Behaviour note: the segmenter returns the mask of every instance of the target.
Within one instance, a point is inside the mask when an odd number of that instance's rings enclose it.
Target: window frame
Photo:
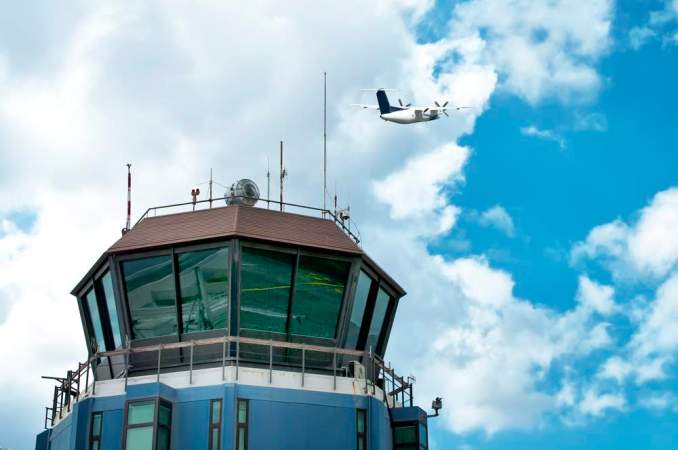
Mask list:
[[[221,450],[222,445],[222,433],[223,411],[223,403],[222,399],[212,399],[209,404],[210,410],[209,418],[208,437],[208,450],[215,450],[213,439],[213,430],[217,429],[218,440],[216,445],[216,450]],[[214,404],[219,402],[219,416],[217,424],[214,422],[214,418],[213,414],[214,410]]]
[[[89,450],[93,450],[93,446],[94,442],[98,442],[98,450],[101,450],[101,438],[103,430],[103,411],[94,411],[90,416],[89,444],[88,447]],[[94,431],[94,426],[95,422],[94,417],[96,416],[100,417],[99,424],[98,436],[95,436]]]
[[[152,427],[152,446],[151,450],[156,450],[158,442],[157,441],[158,431],[160,427],[167,429],[169,433],[169,447],[171,450],[172,435],[173,407],[173,403],[170,401],[161,397],[149,397],[130,400],[126,400],[123,421],[122,450],[127,450],[127,437],[129,429]],[[128,421],[129,419],[129,409],[130,405],[138,403],[147,403],[152,401],[154,404],[154,410],[153,421],[130,425]],[[170,413],[170,422],[169,426],[164,425],[160,425],[159,420],[160,405],[168,406]]]
[[[236,398],[235,431],[235,445],[234,450],[239,450],[240,438],[240,432],[239,434],[240,429],[244,429],[244,441],[243,450],[248,450],[249,432],[249,418],[250,412],[249,403],[249,399]],[[245,404],[245,419],[244,423],[240,423],[239,418],[239,410],[241,402]]]
[[[392,434],[393,446],[394,450],[403,449],[408,449],[414,446],[418,450],[428,450],[428,430],[427,423],[423,422],[419,420],[411,420],[409,421],[397,422],[395,426],[392,427]],[[396,443],[396,429],[413,426],[415,429],[415,442],[403,443]],[[427,440],[422,447],[420,431],[420,427],[423,423],[427,430]]]

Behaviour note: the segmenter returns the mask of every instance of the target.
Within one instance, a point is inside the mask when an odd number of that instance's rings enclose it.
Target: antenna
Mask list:
[[[283,162],[283,141],[280,141],[280,211],[284,211],[284,204],[283,200],[284,198],[283,194],[284,190],[284,180],[287,175],[287,172],[284,167]]]
[[[212,205],[213,195],[212,196],[213,190],[213,183],[212,168],[210,168],[209,190],[209,206],[211,210]]]
[[[128,171],[128,182],[127,205],[127,211],[126,224],[121,233],[124,234],[130,230],[131,226],[131,162],[126,164]]]
[[[270,209],[270,164],[268,156],[267,158],[267,169],[266,173],[267,181],[267,209]]]
[[[327,185],[326,181],[327,173],[327,155],[326,142],[327,138],[326,125],[326,83],[327,75],[324,71],[324,79],[323,102],[323,211],[322,216],[325,217],[326,206],[327,190]]]

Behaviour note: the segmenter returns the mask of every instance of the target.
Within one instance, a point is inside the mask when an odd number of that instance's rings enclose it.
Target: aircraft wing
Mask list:
[[[378,110],[379,108],[379,106],[375,105],[355,104],[350,105],[352,106],[361,107],[361,108],[366,109],[371,109]]]

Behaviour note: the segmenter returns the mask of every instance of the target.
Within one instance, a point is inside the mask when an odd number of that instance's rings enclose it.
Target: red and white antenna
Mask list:
[[[123,230],[123,234],[130,230],[131,226],[131,162],[126,164],[128,171],[128,182],[127,205],[127,209],[126,224]]]

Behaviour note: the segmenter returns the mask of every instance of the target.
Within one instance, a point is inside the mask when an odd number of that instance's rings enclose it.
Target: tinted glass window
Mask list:
[[[171,256],[167,255],[126,261],[122,264],[132,325],[133,336],[137,339],[171,335],[177,333],[177,327],[175,297],[175,289]]]
[[[153,434],[153,425],[150,426],[133,428],[127,429],[126,450],[152,450]]]
[[[407,443],[417,443],[416,426],[412,425],[413,426],[401,426],[394,429],[394,440],[396,444]]]
[[[148,402],[130,403],[128,409],[128,424],[130,425],[141,424],[155,421],[154,420],[155,414],[155,401],[146,401]]]
[[[345,347],[351,349],[356,348],[362,323],[364,312],[372,281],[370,277],[361,271],[358,280],[355,292],[354,301],[347,333],[346,343]]]
[[[380,288],[377,295],[372,319],[369,330],[369,333],[365,349],[375,351],[376,349],[384,322],[390,299],[389,295],[384,290]]]
[[[338,317],[341,307],[349,266],[348,262],[301,255],[295,283],[295,291],[290,320],[290,333],[294,335],[327,338],[335,338]]]
[[[178,256],[182,311],[183,333],[226,328],[229,284],[228,269],[228,248],[219,248],[200,251],[183,253]]]
[[[105,351],[106,349],[104,335],[95,293],[94,289],[92,289],[85,295],[86,304],[93,329],[92,331],[94,334],[99,351]]]
[[[101,278],[101,286],[111,323],[111,328],[113,336],[114,342],[116,348],[122,347],[122,341],[114,293],[112,278],[110,271]]]
[[[285,333],[287,319],[292,273],[295,255],[252,248],[243,248],[241,268],[240,317],[240,328],[245,329]]]

